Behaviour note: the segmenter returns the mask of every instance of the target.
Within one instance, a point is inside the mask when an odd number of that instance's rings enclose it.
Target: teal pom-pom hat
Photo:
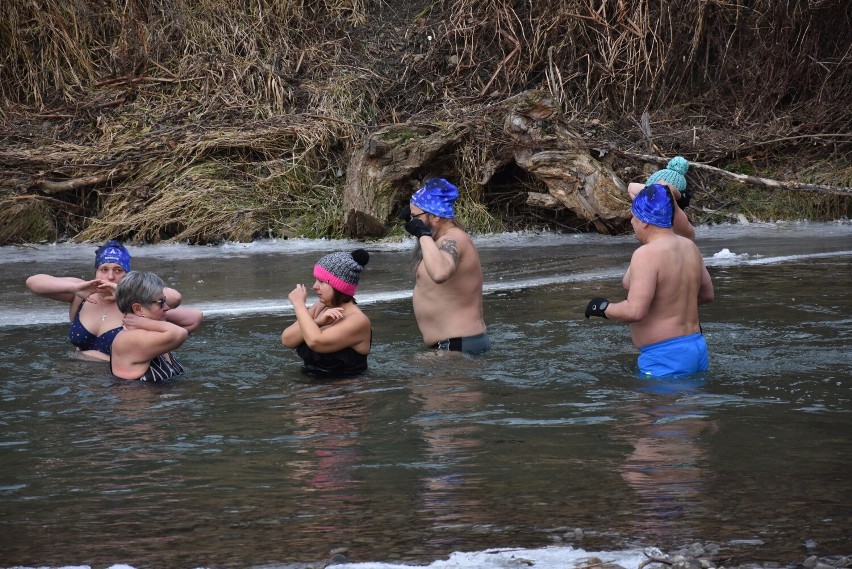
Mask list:
[[[669,161],[666,168],[658,171],[650,175],[646,181],[646,186],[654,184],[663,181],[667,182],[681,193],[685,193],[687,186],[687,182],[685,176],[689,166],[688,160],[681,156],[676,156]]]

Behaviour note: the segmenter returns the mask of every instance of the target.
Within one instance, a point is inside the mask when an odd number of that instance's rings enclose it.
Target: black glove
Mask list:
[[[398,218],[403,221],[406,222],[410,221],[412,218],[410,206],[407,205],[406,207],[402,209],[398,215]]]
[[[601,297],[593,297],[587,305],[585,312],[585,317],[588,318],[591,316],[601,317],[606,319],[605,311],[609,304],[607,300]]]
[[[405,228],[408,233],[419,239],[424,236],[432,236],[431,231],[427,228],[422,220],[418,218],[413,217],[405,223]]]
[[[677,201],[678,206],[682,209],[686,209],[690,203],[690,195],[685,191],[680,192],[681,197]]]

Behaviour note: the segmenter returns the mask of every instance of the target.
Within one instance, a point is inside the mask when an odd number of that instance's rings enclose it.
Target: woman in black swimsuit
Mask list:
[[[309,308],[306,306],[307,296],[306,286],[298,283],[288,297],[294,307],[296,321],[282,332],[281,341],[284,346],[295,349],[304,362],[302,370],[307,374],[318,377],[337,377],[359,374],[367,369],[367,356],[370,352],[372,335],[370,320],[358,307],[354,298],[362,270],[369,260],[369,253],[361,248],[351,253],[340,252],[324,256],[315,265],[313,273],[316,280],[313,287],[320,300]]]
[[[110,368],[113,375],[122,379],[156,382],[165,382],[183,373],[184,369],[171,352],[182,345],[190,332],[200,324],[202,313],[196,310],[197,315],[189,326],[181,326],[167,321],[167,314],[170,310],[163,281],[156,274],[131,271],[121,281],[116,290],[116,305],[124,315],[123,328],[113,340]]]

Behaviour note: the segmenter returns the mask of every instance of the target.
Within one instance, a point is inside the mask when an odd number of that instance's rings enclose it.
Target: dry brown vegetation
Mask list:
[[[709,0],[638,1],[618,0],[441,0],[432,2],[365,0],[237,0],[25,0],[0,3],[0,137],[0,243],[69,238],[98,241],[113,237],[136,241],[181,240],[204,242],[272,235],[337,236],[342,230],[340,202],[346,165],[353,148],[374,128],[395,122],[448,120],[527,89],[547,89],[591,146],[674,156],[751,174],[841,186],[852,186],[852,41],[852,4],[846,0],[775,1]],[[704,174],[693,174],[703,212],[740,206],[751,214],[784,216],[784,212],[748,209],[752,190],[732,189]],[[477,172],[500,139],[470,140],[458,148],[460,187],[477,187]],[[807,206],[815,218],[849,216],[849,197],[834,196],[783,197],[799,215]],[[613,164],[627,180],[641,179],[640,162],[621,157]],[[466,204],[469,212],[500,206],[486,189]],[[502,210],[485,216],[481,227],[494,228],[494,215],[512,215]]]

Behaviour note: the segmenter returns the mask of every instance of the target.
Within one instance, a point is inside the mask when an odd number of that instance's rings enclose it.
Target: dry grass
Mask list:
[[[243,240],[267,234],[339,235],[342,175],[354,146],[377,125],[439,115],[450,119],[527,89],[548,89],[568,117],[579,122],[594,116],[609,126],[592,140],[720,165],[742,159],[767,164],[790,162],[800,155],[831,170],[796,168],[792,175],[840,178],[851,154],[852,49],[847,36],[852,24],[852,5],[847,0],[730,2],[587,0],[449,0],[388,2],[384,0],[258,0],[230,3],[208,0],[99,1],[98,0],[0,2],[0,224],[18,229],[0,234],[0,243],[58,237],[99,240],[119,235],[129,240]],[[463,142],[455,159],[463,195],[460,205],[475,226],[494,228],[498,216],[482,207],[481,169],[503,142],[496,135]],[[43,181],[101,180],[62,191],[48,190]],[[44,223],[21,223],[30,214],[44,215]],[[500,126],[489,125],[485,132],[495,134]],[[813,212],[844,210],[819,207]]]

